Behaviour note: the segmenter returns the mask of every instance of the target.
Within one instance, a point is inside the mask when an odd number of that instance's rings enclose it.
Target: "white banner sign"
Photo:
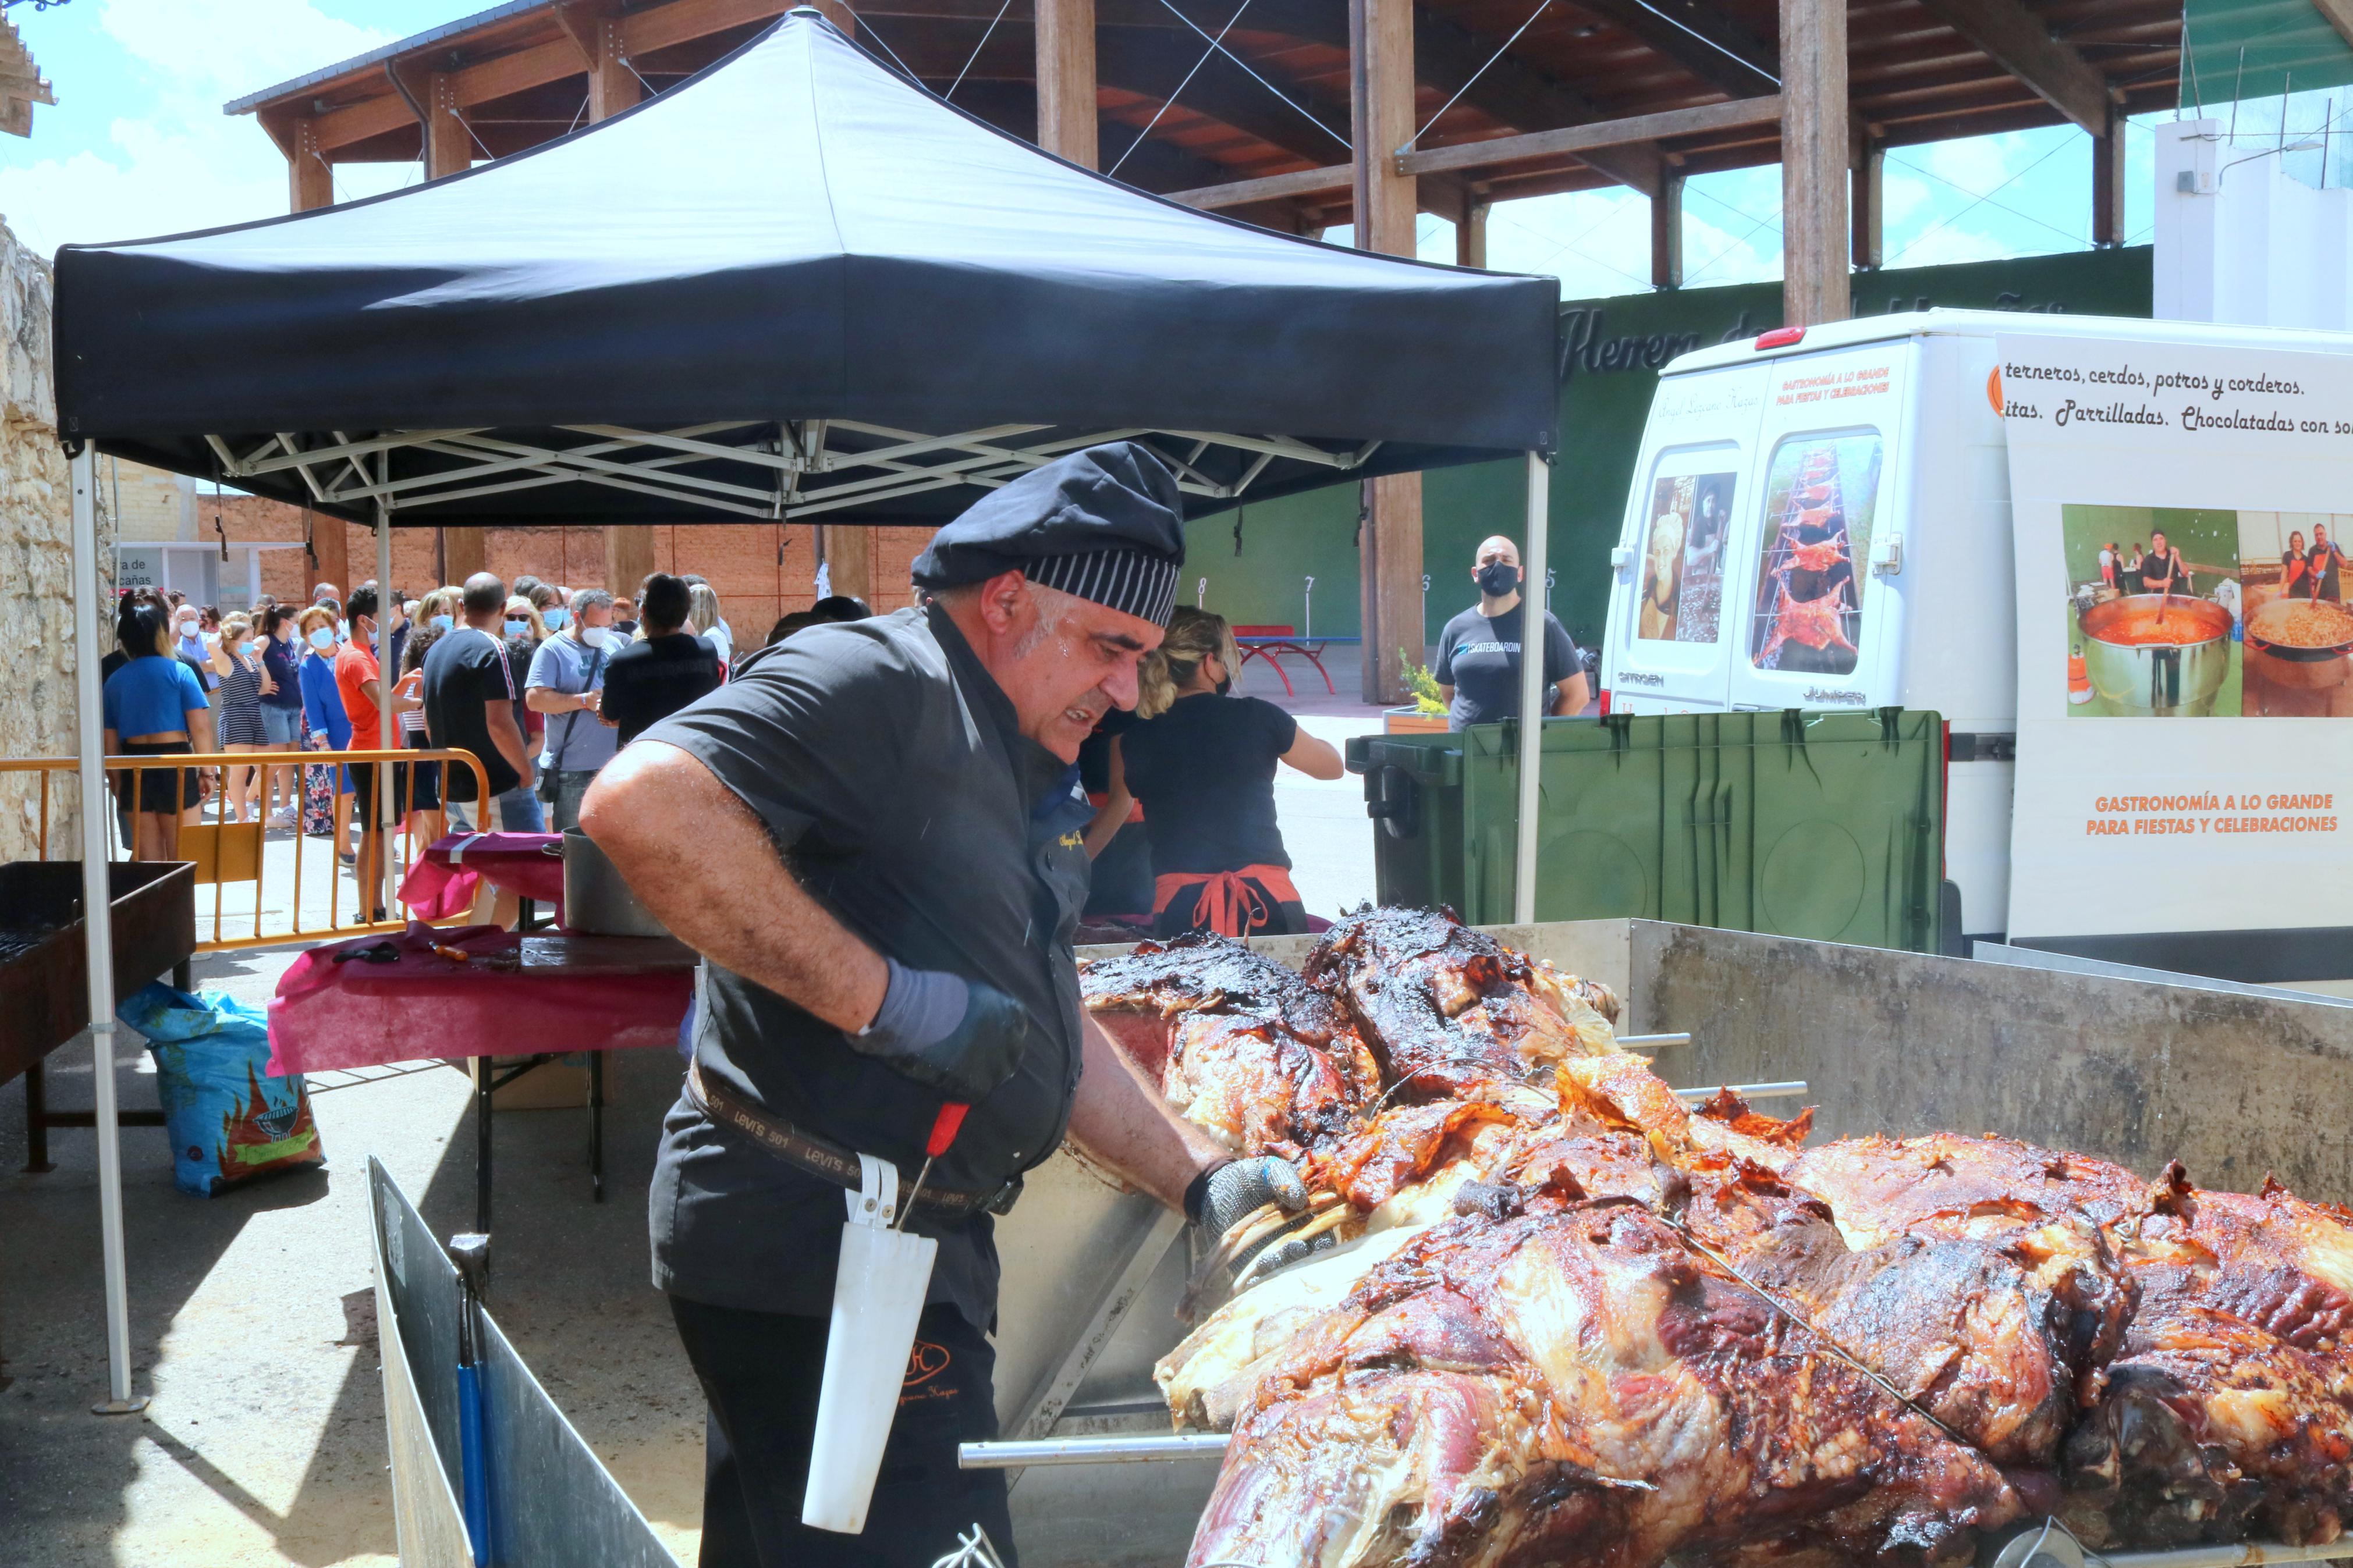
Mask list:
[[[2353,925],[2353,355],[2007,335],[1986,394],[2004,417],[2013,501],[2020,694],[2009,931],[2013,940]]]

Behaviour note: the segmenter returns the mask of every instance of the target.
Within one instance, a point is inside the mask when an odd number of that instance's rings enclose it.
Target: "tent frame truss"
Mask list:
[[[206,436],[226,482],[297,469],[317,505],[332,508],[374,507],[426,514],[436,505],[558,485],[585,484],[654,495],[692,509],[765,521],[794,520],[960,485],[994,489],[1078,448],[1113,440],[1145,440],[1170,464],[1185,494],[1214,501],[1237,501],[1278,457],[1345,471],[1359,468],[1382,445],[1377,439],[1336,453],[1293,437],[1138,427],[1073,434],[1068,426],[1012,423],[936,436],[852,420],[709,421],[659,430],[601,424],[560,426],[584,444],[562,447],[512,438],[483,426],[396,431],[354,437],[347,432],[277,433],[240,454],[221,436]],[[455,461],[453,466],[393,478],[389,459],[402,450]],[[1240,454],[1240,472],[1230,481],[1215,479],[1199,465],[1219,447]],[[718,463],[738,465],[753,473],[731,479],[687,469]],[[765,474],[766,484],[742,482]]]

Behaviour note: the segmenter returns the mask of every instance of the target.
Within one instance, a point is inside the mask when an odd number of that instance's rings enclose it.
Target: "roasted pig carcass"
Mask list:
[[[2260,1195],[2196,1191],[2175,1165],[2151,1189],[2150,1209],[2124,1245],[2140,1298],[2094,1405],[2069,1439],[2070,1521],[2086,1537],[2154,1544],[2259,1538],[2305,1544],[2335,1541],[2353,1519],[2353,1365],[2346,1354],[2353,1311],[2353,1222],[2345,1211],[2306,1203],[2269,1181]]]
[[[1931,1134],[1915,1139],[1855,1139],[1805,1152],[1788,1168],[1789,1182],[1827,1200],[1849,1238],[1963,1235],[1994,1241],[2049,1288],[2060,1331],[2081,1348],[2080,1414],[2064,1445],[2065,1521],[2092,1544],[2163,1544],[2263,1537],[2303,1542],[2335,1540],[2353,1514],[2353,1375],[2343,1338],[2353,1318],[2353,1236],[2345,1212],[2306,1203],[2271,1184],[2260,1196],[2197,1191],[2176,1166],[2151,1184],[2112,1163],[2003,1139]]]
[[[1958,1562],[1979,1531],[2020,1516],[2021,1500],[1990,1461],[1951,1438],[1695,1249],[1665,1221],[1636,1204],[1493,1186],[1460,1195],[1467,1215],[1425,1231],[1368,1273],[1341,1304],[1309,1318],[1263,1368],[1193,1546],[1192,1563],[1250,1563],[1359,1568],[1379,1564],[1574,1565],[1644,1568],[1672,1552],[1725,1551],[1759,1542],[1901,1562]]]
[[[1377,1067],[1343,1009],[1293,972],[1231,939],[1207,933],[1142,944],[1134,953],[1089,963],[1082,973],[1082,995],[1091,1013],[1162,1092],[1172,1107],[1237,1153],[1303,1152],[1355,1130],[1381,1090]]]
[[[1308,981],[1343,1002],[1379,1061],[1393,1089],[1409,1099],[1477,1097],[1504,1086],[1547,1085],[1551,1068],[1562,1060],[1615,1049],[1611,1026],[1617,1004],[1607,989],[1528,960],[1444,911],[1383,908],[1349,915],[1325,933],[1303,967]]]

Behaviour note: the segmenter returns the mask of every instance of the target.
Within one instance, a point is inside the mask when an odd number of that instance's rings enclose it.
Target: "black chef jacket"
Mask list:
[[[1081,1069],[1081,1014],[1071,935],[1087,890],[1083,801],[1075,795],[1075,770],[1019,732],[1015,709],[944,613],[935,607],[811,628],[758,653],[728,685],[644,733],[694,755],[763,820],[799,882],[872,946],[913,968],[946,970],[992,984],[1025,1005],[1032,1027],[1014,1076],[972,1109],[954,1146],[930,1172],[932,1186],[987,1194],[1048,1157],[1061,1141]],[[823,1316],[829,1311],[844,1208],[843,1189],[715,1127],[682,1098],[667,1117],[649,1202],[654,1284],[666,1291],[718,1306]],[[942,1096],[853,1051],[840,1031],[759,985],[706,961],[699,984],[695,1049],[703,1070],[799,1126],[899,1165],[902,1189],[914,1178]],[[916,1209],[909,1226],[942,1240],[928,1300],[954,1303],[977,1328],[993,1326],[998,1266],[987,1214],[953,1223]]]

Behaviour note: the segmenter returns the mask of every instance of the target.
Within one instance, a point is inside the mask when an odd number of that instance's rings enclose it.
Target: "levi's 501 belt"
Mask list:
[[[723,1082],[704,1078],[698,1060],[691,1061],[685,1079],[689,1101],[716,1124],[736,1131],[765,1152],[818,1177],[850,1190],[860,1185],[860,1158],[854,1151],[799,1127],[744,1098]],[[976,1194],[925,1186],[914,1198],[913,1206],[956,1219],[983,1211],[1000,1215],[1008,1213],[1020,1194],[1024,1182],[1018,1173],[993,1193]]]

